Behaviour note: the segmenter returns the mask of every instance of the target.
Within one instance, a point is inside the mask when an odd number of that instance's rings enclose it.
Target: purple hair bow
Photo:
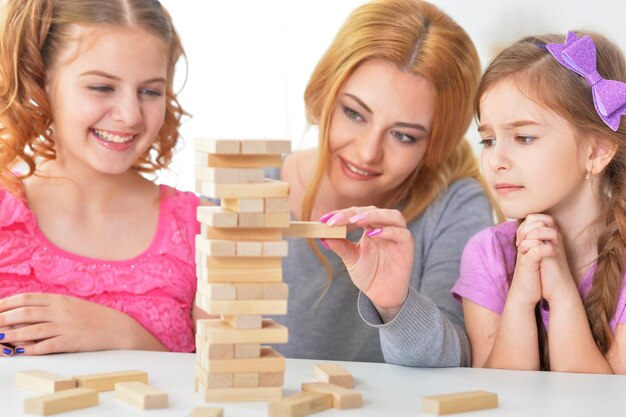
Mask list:
[[[619,127],[621,116],[626,114],[626,83],[613,80],[606,80],[601,77],[596,68],[596,48],[594,42],[588,35],[579,39],[574,32],[568,32],[565,44],[552,43],[545,45],[549,52],[565,67],[584,77],[588,84],[591,85],[594,103],[597,112],[604,122],[615,132]]]

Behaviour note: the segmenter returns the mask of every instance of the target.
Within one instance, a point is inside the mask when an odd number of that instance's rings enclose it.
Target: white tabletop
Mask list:
[[[495,392],[499,395],[500,408],[463,414],[469,416],[605,416],[626,414],[626,376],[572,374],[459,368],[437,369],[421,369],[382,364],[350,362],[338,362],[354,375],[356,390],[363,392],[364,408],[348,410],[329,410],[314,415],[322,417],[342,416],[346,417],[431,416],[421,412],[421,396],[482,389]],[[196,406],[207,405],[224,407],[224,416],[267,416],[267,403],[205,403],[193,389],[195,356],[191,354],[127,351],[102,352],[53,355],[38,357],[20,357],[0,358],[0,417],[22,416],[24,399],[40,393],[15,387],[15,371],[37,369],[69,376],[92,373],[134,369],[148,371],[150,384],[169,393],[170,405],[169,409],[142,411],[116,400],[112,392],[101,393],[99,406],[61,414],[65,416],[175,416],[186,417]],[[301,383],[313,381],[313,365],[322,361],[288,359],[283,396],[291,395],[298,391]]]

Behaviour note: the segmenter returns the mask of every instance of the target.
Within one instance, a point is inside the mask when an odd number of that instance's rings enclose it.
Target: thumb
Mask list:
[[[359,256],[358,251],[358,244],[351,242],[346,239],[320,239],[322,244],[328,249],[332,251],[340,257],[346,266],[353,265],[357,261]]]

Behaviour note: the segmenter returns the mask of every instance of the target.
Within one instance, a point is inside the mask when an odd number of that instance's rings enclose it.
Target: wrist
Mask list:
[[[372,303],[376,309],[383,323],[387,323],[391,321],[395,318],[402,308],[408,297],[408,289],[406,293],[401,302],[394,305],[388,306],[382,306],[377,304],[372,301]]]

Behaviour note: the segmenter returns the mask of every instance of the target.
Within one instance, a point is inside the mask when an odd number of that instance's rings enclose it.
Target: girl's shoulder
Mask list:
[[[0,186],[0,230],[21,224],[34,226],[36,223],[33,213],[29,209],[25,199],[21,196],[17,196]]]

